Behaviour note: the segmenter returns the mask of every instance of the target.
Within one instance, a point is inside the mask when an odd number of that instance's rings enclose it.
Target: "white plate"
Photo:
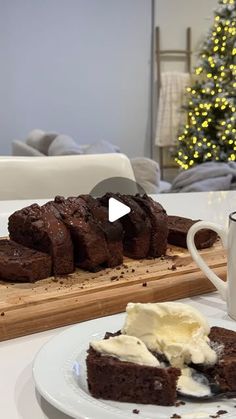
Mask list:
[[[125,314],[123,313],[116,315],[107,317],[81,323],[70,328],[50,340],[39,352],[36,357],[33,368],[33,374],[37,389],[44,398],[58,409],[67,414],[75,418],[86,419],[119,419],[123,418],[154,419],[164,419],[169,418],[175,413],[181,415],[182,419],[205,418],[209,419],[209,415],[215,415],[218,410],[225,410],[229,412],[221,417],[225,419],[236,417],[236,399],[207,402],[186,402],[186,405],[177,407],[168,407],[152,405],[141,405],[108,401],[91,397],[87,389],[85,360],[88,347],[91,340],[103,338],[105,331],[115,332],[122,326]],[[209,321],[211,325],[221,326],[236,331],[236,323],[223,320],[213,320]],[[139,415],[133,413],[133,409],[139,409]]]

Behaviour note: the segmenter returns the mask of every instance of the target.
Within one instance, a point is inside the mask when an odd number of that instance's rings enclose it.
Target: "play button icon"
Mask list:
[[[109,198],[108,205],[108,211],[109,221],[112,222],[113,222],[130,213],[131,209],[126,205],[114,198]]]

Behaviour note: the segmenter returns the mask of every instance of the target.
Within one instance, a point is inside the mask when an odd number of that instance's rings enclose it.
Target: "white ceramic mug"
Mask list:
[[[229,215],[229,222],[228,229],[226,229],[222,226],[210,222],[200,221],[194,224],[189,230],[187,237],[187,245],[192,257],[201,270],[205,273],[208,278],[215,286],[223,299],[227,301],[227,309],[229,316],[236,320],[236,212],[234,212]],[[215,231],[220,237],[223,243],[223,245],[227,250],[227,282],[225,282],[218,277],[208,266],[203,259],[196,248],[194,241],[194,237],[198,230],[204,229],[206,228]]]

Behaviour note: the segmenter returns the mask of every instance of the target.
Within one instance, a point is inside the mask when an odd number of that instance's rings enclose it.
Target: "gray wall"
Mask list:
[[[160,26],[161,36],[161,49],[186,49],[186,28],[191,26],[192,32],[192,49],[193,53],[192,58],[192,62],[193,66],[197,64],[197,54],[214,20],[214,10],[218,4],[218,0],[156,0],[156,8],[155,21],[157,26]],[[162,63],[162,70],[165,71],[177,70],[181,71],[185,70],[183,63],[184,62],[163,60]]]
[[[150,87],[151,0],[0,0],[0,154],[10,154],[10,141],[14,138],[23,139],[31,129],[38,128],[66,133],[72,136],[80,143],[90,143],[103,139],[118,144],[123,152],[131,156],[149,155],[150,149],[149,95]]]

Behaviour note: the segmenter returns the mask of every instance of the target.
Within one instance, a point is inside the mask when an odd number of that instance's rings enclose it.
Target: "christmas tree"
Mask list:
[[[204,43],[199,58],[199,63],[195,70],[195,74],[192,87],[187,88],[187,104],[185,108],[188,114],[187,123],[178,139],[176,155],[176,161],[183,169],[187,169],[197,164],[209,161],[225,161],[236,160],[236,42],[236,0],[219,0],[219,9],[215,12],[214,23],[208,37]]]

